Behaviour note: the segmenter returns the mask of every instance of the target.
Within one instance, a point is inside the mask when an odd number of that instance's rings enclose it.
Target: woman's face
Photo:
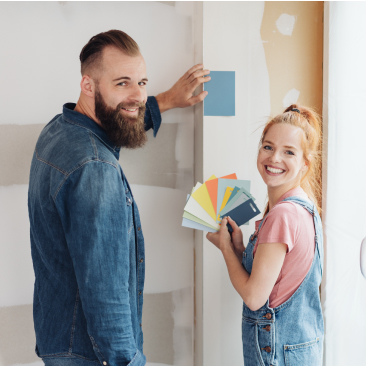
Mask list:
[[[279,123],[271,126],[268,131],[260,148],[257,160],[257,168],[268,188],[277,188],[281,187],[290,189],[300,184],[302,172],[306,171],[307,166],[303,156],[303,151],[301,145],[302,136],[303,132],[301,128],[287,124]]]

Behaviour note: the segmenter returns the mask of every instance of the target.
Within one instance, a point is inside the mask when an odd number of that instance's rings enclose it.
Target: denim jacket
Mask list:
[[[31,166],[28,201],[32,258],[35,275],[34,296],[34,324],[36,336],[36,352],[39,357],[47,358],[76,356],[105,365],[145,365],[146,361],[142,348],[143,340],[141,325],[145,268],[144,242],[138,209],[127,180],[118,162],[120,148],[115,147],[102,128],[86,116],[74,111],[75,104],[65,104],[61,115],[57,115],[42,131],[36,145]],[[145,124],[146,129],[153,128],[155,137],[161,122],[161,115],[155,98],[149,96],[146,109]]]

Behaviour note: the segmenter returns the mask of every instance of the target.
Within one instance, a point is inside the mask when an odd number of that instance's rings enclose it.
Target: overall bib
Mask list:
[[[244,360],[244,366],[322,366],[322,360],[324,327],[320,299],[319,288],[322,276],[323,260],[323,237],[321,220],[316,208],[312,202],[294,196],[286,198],[281,202],[290,201],[300,205],[312,214],[315,228],[315,252],[311,267],[301,285],[287,301],[275,308],[269,308],[269,300],[258,311],[252,311],[243,303],[242,328],[242,333]],[[262,220],[256,232],[251,236],[247,247],[243,255],[242,263],[247,272],[251,274],[253,262],[253,251],[258,237],[258,233],[264,220]]]

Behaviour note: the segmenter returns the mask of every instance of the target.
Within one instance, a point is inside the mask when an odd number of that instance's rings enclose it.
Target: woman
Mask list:
[[[321,123],[317,114],[310,109],[299,105],[292,105],[282,113],[268,122],[262,134],[257,161],[257,167],[268,189],[268,202],[263,219],[256,222],[256,229],[245,249],[241,230],[230,217],[223,218],[219,233],[208,233],[206,237],[221,250],[224,257],[232,284],[244,301],[242,323],[242,335],[245,366],[265,366],[322,365],[323,321],[319,292],[319,287],[322,275],[323,251],[323,239],[321,221],[316,204],[320,189],[319,181],[321,150]],[[233,232],[231,237],[227,228],[227,222],[232,226]]]

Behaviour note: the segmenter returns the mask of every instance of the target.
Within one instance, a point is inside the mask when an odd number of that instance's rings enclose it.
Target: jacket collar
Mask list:
[[[67,103],[63,105],[63,117],[67,122],[79,125],[89,130],[107,145],[111,149],[115,152],[119,153],[121,147],[117,147],[110,139],[104,129],[93,120],[85,115],[78,112],[74,111],[76,104],[74,103]]]

